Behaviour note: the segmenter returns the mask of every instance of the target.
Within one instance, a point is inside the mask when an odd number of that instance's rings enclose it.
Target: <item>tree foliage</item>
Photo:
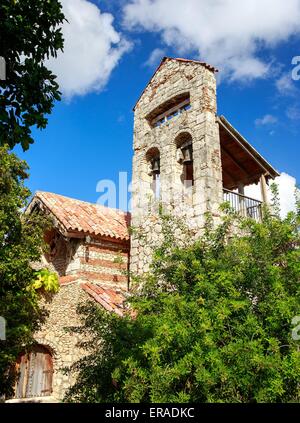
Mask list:
[[[214,229],[208,216],[204,235],[195,242],[187,242],[190,238],[187,233],[185,247],[177,242],[174,236],[172,218],[162,215],[164,238],[162,244],[155,249],[151,271],[143,279],[139,278],[130,298],[130,304],[137,314],[135,318],[129,316],[122,318],[107,312],[93,304],[81,305],[83,326],[76,329],[82,333],[87,356],[75,364],[71,371],[78,371],[78,380],[69,391],[65,401],[95,402],[288,402],[300,400],[300,342],[292,339],[292,318],[300,313],[300,292],[299,288],[300,266],[299,233],[300,213],[291,213],[284,219],[265,210],[262,224],[250,219],[238,218],[231,211],[227,212],[221,224]]]
[[[0,395],[11,395],[16,375],[10,371],[22,349],[31,344],[33,332],[38,328],[46,313],[39,306],[39,292],[43,289],[49,292],[56,292],[58,288],[57,276],[52,274],[48,270],[35,271],[31,264],[40,260],[42,249],[45,248],[43,237],[43,233],[49,222],[37,213],[23,214],[22,212],[28,203],[30,192],[24,185],[24,181],[27,177],[27,166],[25,162],[20,160],[13,154],[9,154],[6,147],[0,147],[0,315],[6,319],[6,341],[0,341]]]
[[[11,149],[16,145],[20,143],[25,151],[33,141],[31,134],[31,128],[35,126],[40,129],[45,128],[47,124],[47,115],[51,113],[55,100],[60,100],[59,86],[55,80],[56,76],[45,66],[44,59],[51,57],[56,57],[58,51],[63,49],[63,39],[61,29],[61,25],[64,20],[61,3],[57,0],[0,0],[0,55],[6,60],[6,81],[0,81],[0,146],[8,144]]]
[[[28,289],[31,290],[36,293],[40,290],[44,290],[46,292],[57,293],[59,290],[58,274],[52,272],[48,269],[42,269],[36,272],[36,277],[33,281],[32,285],[29,286]]]

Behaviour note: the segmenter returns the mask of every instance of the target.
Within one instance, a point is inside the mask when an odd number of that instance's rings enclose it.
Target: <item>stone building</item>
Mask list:
[[[268,162],[259,154],[225,118],[217,115],[217,108],[215,68],[203,62],[180,59],[164,58],[136,104],[134,110],[134,148],[132,186],[132,226],[141,228],[149,236],[141,239],[133,234],[131,238],[131,271],[141,273],[148,269],[149,257],[147,246],[159,230],[156,217],[158,199],[170,213],[180,216],[193,228],[196,236],[203,227],[205,212],[210,211],[217,222],[219,215],[219,206],[224,200],[228,201],[240,212],[256,218],[260,218],[261,202],[244,197],[244,186],[261,182],[262,200],[267,202],[266,185],[269,180],[279,175]]]
[[[28,208],[28,212],[38,208],[53,217],[53,228],[45,234],[49,247],[49,254],[43,258],[44,264],[59,274],[61,287],[60,292],[48,300],[49,318],[40,332],[36,334],[37,346],[31,353],[20,357],[18,364],[21,376],[16,388],[16,400],[31,398],[42,401],[59,401],[73,380],[61,372],[61,368],[72,363],[84,353],[77,346],[77,338],[65,331],[66,327],[78,325],[76,306],[83,299],[91,298],[108,310],[123,315],[123,302],[130,288],[126,269],[138,274],[148,270],[151,257],[151,241],[160,232],[157,205],[162,204],[168,211],[185,219],[198,235],[203,227],[205,212],[210,211],[217,223],[219,216],[219,206],[226,199],[238,212],[260,220],[262,202],[267,202],[267,182],[279,175],[276,171],[223,116],[217,116],[217,110],[215,68],[203,62],[183,59],[164,58],[136,104],[134,110],[134,146],[132,188],[132,209],[131,214],[45,192],[37,192]],[[244,186],[259,183],[261,187],[262,201],[251,199],[244,195]],[[143,230],[147,235],[143,238],[136,236],[135,231],[129,236],[129,225]]]
[[[9,402],[21,401],[48,402],[58,401],[62,399],[67,388],[72,384],[73,380],[71,376],[65,375],[62,369],[68,366],[81,357],[83,353],[78,346],[79,337],[67,330],[80,324],[76,310],[78,305],[89,298],[94,300],[107,310],[114,312],[121,316],[124,311],[123,307],[124,295],[128,290],[128,283],[127,272],[129,261],[129,239],[128,226],[130,222],[130,214],[124,212],[45,192],[37,192],[33,198],[27,211],[29,213],[37,208],[50,217],[53,222],[53,228],[44,234],[49,247],[49,253],[42,257],[41,267],[47,267],[59,275],[60,289],[58,293],[52,296],[42,297],[42,304],[48,311],[48,318],[40,331],[35,334],[36,346],[31,353],[21,355],[17,364],[20,375],[16,388],[15,398]]]

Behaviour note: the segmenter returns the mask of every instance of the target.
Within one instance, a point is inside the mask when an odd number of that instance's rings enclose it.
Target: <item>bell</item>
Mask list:
[[[183,158],[183,164],[191,164],[193,160],[192,153],[192,145],[188,146],[183,149],[182,148]]]
[[[181,164],[182,163],[184,158],[182,150],[179,148],[178,147],[176,154],[176,156],[177,162]]]
[[[160,159],[158,158],[154,158],[152,161],[152,173],[155,174],[159,174],[160,172]]]

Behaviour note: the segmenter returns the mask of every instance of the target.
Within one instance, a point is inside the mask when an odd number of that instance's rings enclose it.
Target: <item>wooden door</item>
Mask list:
[[[24,354],[21,355],[17,363],[17,369],[19,376],[16,386],[15,393],[15,398],[25,398],[45,396],[51,395],[52,391],[53,363],[52,357],[49,351],[44,346],[35,346],[30,353]]]

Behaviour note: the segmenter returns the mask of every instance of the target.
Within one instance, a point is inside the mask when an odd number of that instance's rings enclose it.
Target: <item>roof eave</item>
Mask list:
[[[52,220],[53,218],[54,227],[59,230],[63,236],[68,237],[68,230],[61,220],[55,215],[51,209],[43,200],[39,195],[39,192],[37,191],[31,200],[26,209],[24,212],[29,214],[34,210],[35,206],[38,206],[41,211],[45,213],[45,208],[47,211],[49,215],[50,213]]]
[[[106,234],[97,233],[89,232],[85,232],[80,230],[76,231],[77,230],[71,230],[65,226],[51,209],[43,200],[39,195],[39,191],[37,191],[26,208],[25,213],[30,214],[33,210],[35,206],[38,206],[43,212],[47,211],[51,216],[53,220],[54,226],[64,237],[69,238],[83,239],[90,235],[92,238],[99,237],[103,240],[106,240],[112,242],[120,242],[129,243],[129,237],[113,237]]]
[[[227,131],[229,131],[236,141],[249,153],[265,172],[270,178],[274,179],[281,174],[275,169],[273,167],[253,146],[249,143],[231,123],[222,115],[217,117],[217,122],[223,126]]]

